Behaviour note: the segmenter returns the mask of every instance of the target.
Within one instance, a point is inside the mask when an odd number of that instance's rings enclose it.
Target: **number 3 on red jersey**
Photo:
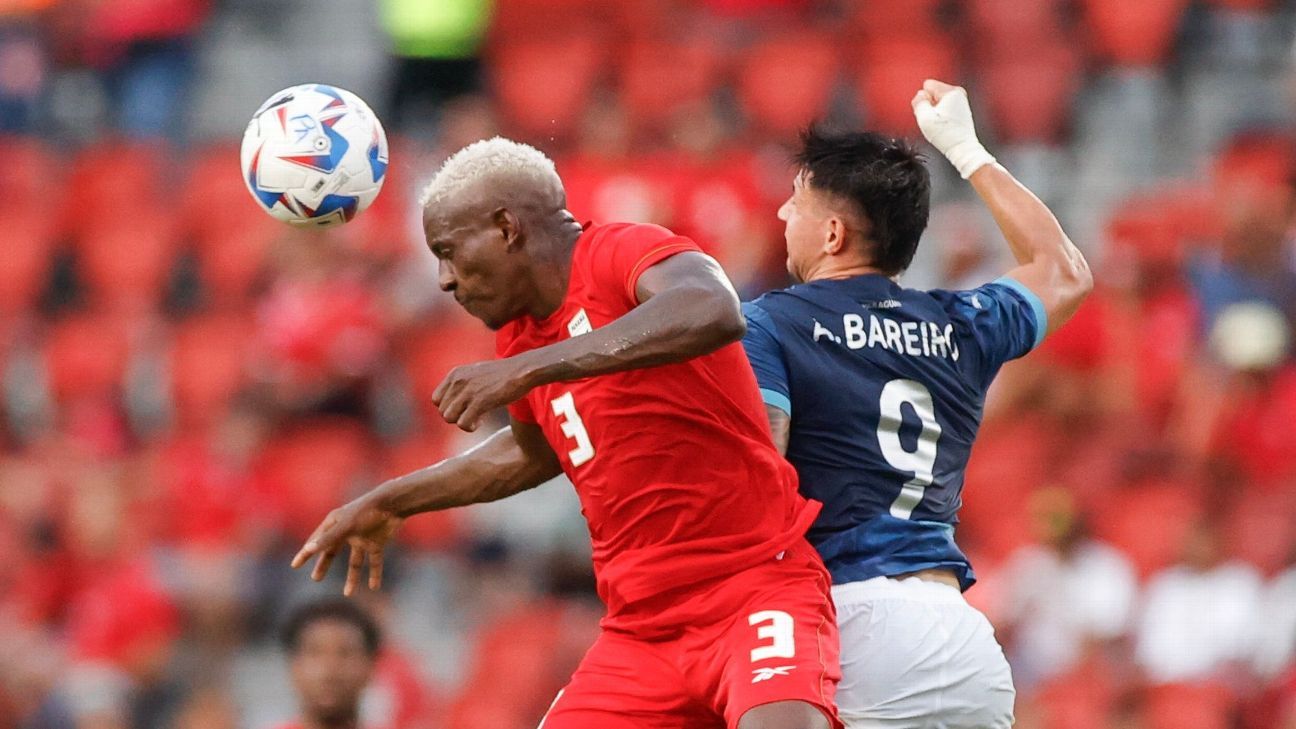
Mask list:
[[[568,454],[570,462],[573,468],[581,466],[594,457],[595,451],[583,422],[575,407],[573,396],[570,391],[552,400],[551,404],[554,415],[558,417],[561,430],[566,437],[575,441],[576,447],[570,450]]]

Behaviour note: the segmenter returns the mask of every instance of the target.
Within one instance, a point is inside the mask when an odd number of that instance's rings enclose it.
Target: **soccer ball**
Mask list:
[[[308,84],[291,87],[273,95],[256,112],[245,131],[241,151],[243,177],[251,194],[264,210],[279,220],[301,226],[329,226],[348,222],[373,202],[382,186],[388,164],[388,149],[385,133],[378,119],[364,101],[349,91],[322,84]]]

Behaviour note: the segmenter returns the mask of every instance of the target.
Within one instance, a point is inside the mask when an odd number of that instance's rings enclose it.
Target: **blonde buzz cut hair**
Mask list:
[[[542,152],[535,147],[498,136],[469,144],[448,158],[424,188],[418,200],[422,209],[445,202],[456,192],[477,183],[488,181],[495,184],[517,185],[541,191],[550,189],[556,185],[560,192],[562,188],[554,163]]]

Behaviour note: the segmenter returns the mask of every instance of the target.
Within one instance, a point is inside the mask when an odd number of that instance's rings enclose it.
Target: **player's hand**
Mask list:
[[[432,394],[432,400],[446,421],[470,432],[477,428],[481,418],[490,411],[513,402],[523,396],[530,388],[525,382],[524,373],[514,357],[461,366],[450,371]]]
[[[928,78],[911,102],[919,126],[925,138],[953,164],[963,178],[967,180],[979,167],[996,162],[978,140],[967,95],[965,89]]]
[[[368,497],[361,497],[330,512],[293,559],[291,565],[296,569],[307,563],[311,557],[319,555],[310,577],[317,582],[324,578],[338,552],[344,547],[350,547],[344,594],[350,596],[360,582],[362,570],[367,562],[369,569],[368,587],[372,590],[379,590],[382,581],[384,550],[387,543],[403,522],[403,518],[377,507]]]

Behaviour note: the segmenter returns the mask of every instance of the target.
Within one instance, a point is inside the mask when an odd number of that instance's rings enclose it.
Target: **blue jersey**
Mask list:
[[[743,306],[749,327],[744,343],[766,403],[790,414],[790,436],[786,456],[799,473],[801,492],[825,505],[808,536],[822,555],[837,584],[934,568],[952,569],[965,590],[975,579],[970,564],[953,539],[966,467],[980,423],[985,392],[1004,361],[1024,355],[1040,343],[1046,331],[1045,311],[1038,297],[1019,282],[1006,277],[969,291],[912,291],[879,274],[816,281],[769,293]]]

